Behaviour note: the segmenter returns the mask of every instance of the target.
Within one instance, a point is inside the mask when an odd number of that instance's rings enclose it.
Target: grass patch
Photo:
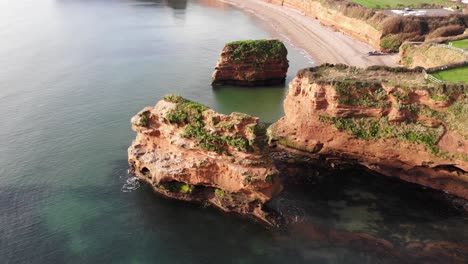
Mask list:
[[[437,78],[443,81],[452,82],[461,82],[468,83],[468,66],[462,66],[464,67],[455,68],[436,72],[431,74],[432,75]]]
[[[355,3],[368,8],[381,9],[400,8],[404,8],[409,7],[413,8],[432,7],[444,5],[445,6],[450,5],[449,1],[440,0],[413,0],[409,1],[405,0],[351,0]]]
[[[203,112],[209,109],[207,106],[187,100],[179,96],[171,95],[164,97],[164,100],[177,103],[176,107],[167,113],[165,117],[170,123],[178,125],[183,128],[183,132],[182,136],[186,138],[194,139],[201,148],[223,154],[229,154],[225,149],[225,147],[230,146],[238,151],[249,152],[254,152],[253,146],[254,144],[263,150],[264,142],[260,140],[261,136],[264,136],[266,130],[264,124],[259,124],[249,128],[251,132],[255,135],[255,140],[249,141],[248,139],[238,135],[227,136],[220,133],[220,131],[210,131],[206,128]],[[234,128],[234,124],[224,121],[214,125],[215,127],[230,130]],[[233,114],[235,120],[237,118],[239,122],[243,120],[243,118],[251,118],[251,116],[243,114]]]
[[[273,59],[280,58],[286,56],[287,52],[286,48],[282,42],[278,40],[267,40],[264,39],[260,40],[247,40],[231,42],[225,45],[232,47],[231,57],[234,61],[239,62],[251,57],[255,57],[255,58],[258,63],[262,63],[269,59]]]
[[[452,46],[464,49],[468,49],[468,39],[461,39],[463,40],[458,40],[450,42]]]
[[[225,195],[225,191],[220,189],[215,189],[215,195],[221,198],[223,198]]]
[[[378,107],[382,107],[387,106],[389,102],[386,101],[387,95],[386,91],[382,87],[381,82],[371,82],[351,80],[342,80],[334,83],[336,91],[339,96],[338,101],[341,104],[353,106]]]
[[[394,138],[404,140],[415,143],[424,145],[428,150],[435,154],[439,153],[439,150],[436,145],[443,132],[443,127],[435,128],[426,127],[417,123],[412,123],[390,124],[387,118],[375,119],[377,118],[355,118],[335,117],[319,116],[319,119],[324,122],[332,123],[339,131],[344,131],[361,139],[368,140]]]

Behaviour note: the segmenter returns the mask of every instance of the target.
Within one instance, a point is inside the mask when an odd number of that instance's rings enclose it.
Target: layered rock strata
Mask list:
[[[423,41],[429,38],[433,38],[441,36],[445,37],[462,34],[467,26],[466,21],[467,15],[459,12],[455,12],[450,16],[416,16],[406,15],[404,16],[396,15],[390,11],[377,11],[373,9],[367,8],[347,0],[330,0],[326,1],[312,0],[263,0],[263,1],[295,9],[303,13],[307,16],[318,19],[323,24],[342,32],[375,48],[384,51],[398,52],[398,48],[405,40],[416,41]]]
[[[248,40],[227,43],[223,49],[214,71],[212,78],[212,85],[223,85],[252,86],[265,85],[274,85],[284,83],[289,65],[287,58],[287,50],[283,43],[278,40]]]
[[[140,180],[149,184],[156,192],[168,197],[182,200],[198,202],[212,205],[226,212],[233,212],[253,217],[271,225],[275,224],[275,216],[263,211],[263,205],[282,190],[278,177],[278,172],[268,157],[266,129],[257,118],[238,113],[227,115],[219,114],[203,105],[173,95],[167,96],[153,107],[146,107],[131,119],[132,129],[138,134],[128,150],[128,160],[132,171]]]
[[[291,153],[308,156],[310,160],[332,168],[340,164],[359,164],[379,173],[447,192],[468,200],[468,120],[467,87],[463,85],[431,84],[424,79],[420,69],[409,70],[402,68],[390,68],[379,66],[362,69],[340,65],[325,65],[301,70],[290,84],[290,88],[284,103],[285,116],[268,128],[272,139],[278,143],[278,147],[287,149]]]

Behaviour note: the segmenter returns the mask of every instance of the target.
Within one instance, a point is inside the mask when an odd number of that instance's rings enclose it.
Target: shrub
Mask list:
[[[439,28],[428,34],[427,38],[430,39],[440,37],[445,37],[457,35],[461,34],[465,31],[465,27],[460,25],[449,25],[451,26],[446,26]]]
[[[231,146],[235,148],[239,151],[245,151],[243,152],[251,151],[252,149],[250,145],[248,140],[240,136],[235,136],[231,137],[229,136],[227,137],[226,138],[226,142]]]
[[[402,40],[398,37],[400,36],[396,35],[390,34],[391,35],[387,35],[380,40],[380,46],[385,49],[385,50],[394,52],[398,52],[399,48],[402,43]]]
[[[187,184],[182,184],[179,189],[179,192],[183,193],[190,194],[193,192],[194,187]]]
[[[221,198],[223,198],[225,195],[225,191],[220,189],[215,189],[215,195]]]
[[[163,97],[164,100],[168,102],[177,103],[177,104],[182,103],[187,101],[186,99],[179,95],[173,94],[169,94],[171,95],[167,95]]]
[[[147,111],[141,114],[140,115],[140,119],[138,125],[144,127],[148,127],[149,125],[149,117],[150,113]]]

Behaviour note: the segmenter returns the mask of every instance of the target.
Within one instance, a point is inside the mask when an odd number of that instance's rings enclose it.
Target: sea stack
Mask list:
[[[157,192],[167,197],[212,205],[224,211],[250,216],[270,225],[275,225],[277,217],[264,211],[263,205],[282,190],[277,170],[268,156],[267,138],[265,126],[255,117],[239,113],[228,115],[220,114],[199,103],[193,102],[176,95],[169,95],[152,107],[146,107],[131,119],[132,129],[138,134],[128,150],[128,159],[131,170],[140,180],[147,183]]]
[[[360,165],[382,174],[445,192],[464,199],[468,199],[468,135],[467,86],[463,84],[443,84],[426,82],[420,68],[411,70],[403,68],[391,68],[383,66],[374,66],[364,69],[341,65],[325,65],[301,70],[291,82],[289,90],[284,102],[285,116],[269,128],[269,133],[278,146],[309,157],[318,165],[336,168],[338,164]]]
[[[247,40],[243,41],[238,41],[227,43],[223,49],[214,71],[212,78],[212,85],[216,86],[221,85],[250,86],[260,86],[275,85],[284,83],[289,65],[287,58],[287,49],[281,41],[277,40]]]

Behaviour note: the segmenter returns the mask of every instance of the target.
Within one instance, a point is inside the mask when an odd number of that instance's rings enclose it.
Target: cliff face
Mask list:
[[[417,70],[407,70],[399,68],[371,67],[365,70],[343,65],[323,65],[318,67],[301,70],[291,83],[289,91],[284,103],[285,116],[269,128],[269,132],[280,148],[293,149],[300,155],[308,156],[316,162],[332,168],[341,163],[364,165],[374,171],[432,188],[445,191],[468,200],[468,123],[467,87],[460,85],[449,86],[428,84]]]
[[[394,52],[398,52],[398,48],[405,40],[416,41],[423,41],[427,38],[432,38],[452,36],[462,34],[464,30],[467,26],[466,22],[467,16],[460,13],[447,17],[423,16],[404,16],[390,15],[387,13],[366,8],[347,0],[331,0],[327,1],[311,0],[264,0],[264,1],[295,9],[303,13],[307,16],[315,18],[325,25],[331,27],[367,44],[378,50]]]
[[[234,85],[245,86],[268,85],[272,85],[284,83],[289,65],[287,58],[287,50],[283,43],[277,40],[251,40],[249,41],[239,41],[228,43],[223,49],[212,77],[213,80],[212,85]]]
[[[298,10],[308,16],[318,19],[324,25],[331,27],[344,33],[360,41],[367,43],[375,49],[380,49],[380,39],[382,35],[382,32],[378,30],[365,21],[360,19],[355,18],[348,16],[337,10],[331,9],[324,5],[319,1],[285,0],[283,1],[274,0],[270,2]]]
[[[268,224],[274,224],[275,218],[262,210],[263,204],[281,191],[282,187],[277,176],[278,172],[267,155],[265,128],[257,118],[238,113],[227,115],[219,114],[203,105],[186,100],[179,96],[167,96],[153,107],[146,107],[131,119],[132,129],[137,132],[136,138],[128,150],[128,160],[132,171],[140,180],[149,184],[156,192],[171,198],[210,204],[226,212],[233,212],[254,217]]]

